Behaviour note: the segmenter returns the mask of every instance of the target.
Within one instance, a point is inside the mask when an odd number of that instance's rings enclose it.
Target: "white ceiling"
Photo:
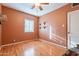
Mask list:
[[[42,11],[36,8],[32,9],[31,10],[33,3],[4,3],[1,5],[7,6],[7,7],[15,9],[23,12],[28,13],[32,15],[39,16],[45,15],[46,14],[59,8],[67,4],[65,3],[51,3],[48,5],[42,5],[43,9]]]

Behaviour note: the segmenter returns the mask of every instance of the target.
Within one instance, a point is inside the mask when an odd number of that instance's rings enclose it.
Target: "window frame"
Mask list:
[[[25,18],[24,21],[24,32],[27,33],[31,33],[35,32],[35,23],[34,19],[29,19]],[[30,21],[28,22],[33,21],[34,26],[33,24],[34,28],[33,31],[30,31],[31,27],[30,29],[30,26],[29,27],[29,31],[25,30],[27,29],[27,25],[25,25],[26,20]],[[30,25],[30,23],[28,24]]]

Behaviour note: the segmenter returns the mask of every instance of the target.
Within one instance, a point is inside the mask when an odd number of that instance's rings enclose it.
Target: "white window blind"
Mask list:
[[[34,20],[31,20],[25,19],[24,23],[25,21],[24,25],[25,23],[24,32],[34,32]]]

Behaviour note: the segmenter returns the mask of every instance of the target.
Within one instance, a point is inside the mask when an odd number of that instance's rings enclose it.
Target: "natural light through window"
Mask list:
[[[25,22],[24,25],[24,32],[34,32],[34,20],[30,20],[26,19],[23,21]]]
[[[50,25],[49,32],[49,38],[52,39],[52,29]]]

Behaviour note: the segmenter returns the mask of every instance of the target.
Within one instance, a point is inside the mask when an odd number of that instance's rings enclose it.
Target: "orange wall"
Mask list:
[[[1,23],[0,25],[0,46],[1,44]]]
[[[6,22],[5,21],[3,25],[2,23],[2,44],[6,44],[13,43],[14,39],[15,41],[16,42],[27,40],[34,39],[32,38],[38,37],[38,17],[33,16],[26,13],[21,12],[13,9],[2,6],[2,13],[7,15],[8,19],[7,17]],[[33,33],[24,33],[24,20],[25,18],[30,19],[34,19],[35,23],[35,32]]]
[[[1,23],[0,25],[0,46],[1,44]],[[0,6],[0,15],[1,13],[1,4]]]
[[[0,15],[1,13],[1,4],[0,6]]]
[[[71,4],[67,4],[69,5],[65,5],[65,6],[58,9],[52,12],[42,16],[39,18],[39,23],[42,24],[41,26],[42,28],[44,22],[48,23],[45,25],[47,26],[46,29],[42,30],[39,30],[39,34],[40,38],[53,42],[57,44],[64,45],[62,46],[67,46],[67,13],[70,11],[79,9],[79,6],[77,6],[73,8],[72,8]],[[63,40],[61,39],[56,39],[55,37],[57,36],[52,35],[52,39],[49,39],[49,28],[50,24],[52,28],[52,34],[54,34],[63,38]],[[46,31],[47,28],[47,33]],[[63,26],[64,24],[64,28]],[[63,42],[60,42],[61,41]]]

